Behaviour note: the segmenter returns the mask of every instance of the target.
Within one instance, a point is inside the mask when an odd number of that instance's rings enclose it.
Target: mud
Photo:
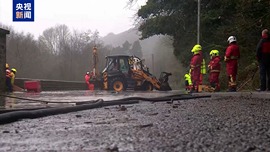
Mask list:
[[[255,99],[243,97],[222,97],[213,99],[200,99],[176,101],[171,104],[166,102],[158,103],[142,102],[138,104],[130,105],[113,106],[53,116],[30,120],[23,120],[13,123],[0,126],[0,151],[110,151],[121,151],[125,152],[132,151],[166,151],[170,152],[175,151],[266,151],[270,149],[270,129],[269,131],[270,101],[267,99]]]

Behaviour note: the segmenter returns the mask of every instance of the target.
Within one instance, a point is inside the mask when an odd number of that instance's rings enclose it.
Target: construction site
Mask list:
[[[235,92],[214,92],[206,86],[201,86],[198,93],[188,92],[183,89],[171,89],[169,78],[174,73],[162,72],[158,78],[150,73],[146,65],[137,56],[119,55],[113,55],[105,57],[106,63],[103,69],[97,69],[96,48],[93,48],[93,65],[91,75],[90,85],[87,86],[85,82],[21,78],[15,80],[16,87],[12,93],[2,91],[0,95],[0,151],[93,151],[116,152],[121,151],[125,152],[138,151],[244,151],[268,151],[270,147],[269,134],[270,94],[266,92],[239,91]],[[1,56],[0,61],[1,67],[5,66],[5,37],[9,32],[1,29]],[[5,76],[4,69],[1,73],[1,91],[5,88],[4,80]],[[254,77],[253,74],[243,85]]]
[[[140,152],[253,152],[270,151],[270,17],[269,0],[216,0],[212,1],[200,0],[191,1],[181,0],[119,0],[115,1],[101,0],[60,1],[50,0],[43,1],[25,0],[0,1],[0,152]]]

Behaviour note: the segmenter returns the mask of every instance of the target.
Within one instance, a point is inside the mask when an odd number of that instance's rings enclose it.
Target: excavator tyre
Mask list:
[[[142,86],[142,90],[145,91],[152,91],[153,89],[153,85],[149,82],[144,82],[144,84]]]
[[[126,84],[123,80],[122,78],[118,77],[114,77],[110,82],[109,88],[110,90],[114,90],[118,92],[123,91],[127,90],[126,89]]]

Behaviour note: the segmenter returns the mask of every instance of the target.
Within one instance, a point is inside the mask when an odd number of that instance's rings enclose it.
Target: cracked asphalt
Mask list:
[[[156,103],[146,102],[130,105],[112,106],[76,112],[33,119],[26,119],[0,126],[0,151],[69,151],[118,152],[116,151],[127,152],[131,151],[140,152],[151,152],[208,151],[223,151],[227,152],[238,151],[250,152],[251,151],[270,151],[270,98],[253,98],[249,96],[234,96],[227,93],[227,97],[218,95],[213,98],[209,98],[173,101],[173,103],[161,102]]]

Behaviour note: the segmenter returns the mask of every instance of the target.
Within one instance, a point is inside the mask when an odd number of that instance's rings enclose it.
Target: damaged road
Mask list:
[[[159,102],[155,103],[147,102],[141,102],[137,104],[127,105],[118,105],[99,108],[65,114],[57,115],[35,119],[26,119],[0,126],[0,151],[126,151],[228,151],[265,151],[270,149],[270,131],[269,129],[270,103],[269,99],[262,99],[243,96],[215,96],[215,98],[181,100],[170,102]]]

